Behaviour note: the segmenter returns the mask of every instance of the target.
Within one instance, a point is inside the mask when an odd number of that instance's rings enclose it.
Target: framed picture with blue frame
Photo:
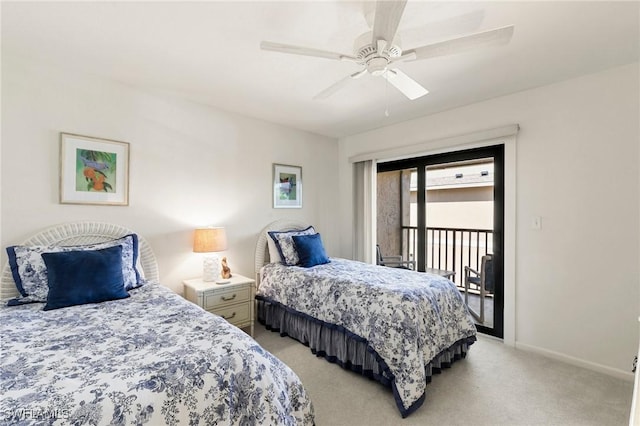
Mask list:
[[[302,168],[298,166],[279,164],[273,164],[273,208],[302,208]]]

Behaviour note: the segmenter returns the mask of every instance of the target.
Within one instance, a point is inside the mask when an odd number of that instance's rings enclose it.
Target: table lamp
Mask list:
[[[208,227],[206,228],[199,228],[195,230],[193,251],[197,253],[213,253],[223,251],[227,249],[227,241],[225,228],[221,227]],[[204,257],[203,264],[203,281],[209,282],[218,280],[220,277],[220,263],[217,255],[213,254],[209,254]]]

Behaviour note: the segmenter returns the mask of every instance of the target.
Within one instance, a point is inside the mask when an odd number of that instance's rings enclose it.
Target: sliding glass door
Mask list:
[[[377,243],[383,256],[397,255],[410,262],[419,271],[439,274],[448,278],[456,284],[474,316],[478,330],[499,337],[503,337],[503,252],[504,192],[504,146],[490,147],[382,163],[378,163],[377,196]]]

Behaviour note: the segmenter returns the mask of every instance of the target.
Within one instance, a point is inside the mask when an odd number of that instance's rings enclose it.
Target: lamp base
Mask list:
[[[215,281],[220,278],[220,272],[219,261],[218,257],[214,255],[215,256],[206,256],[203,261],[203,276],[202,278],[204,282],[211,282]]]

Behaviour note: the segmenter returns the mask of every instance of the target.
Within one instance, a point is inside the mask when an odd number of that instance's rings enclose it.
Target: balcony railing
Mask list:
[[[488,229],[445,228],[441,227],[426,227],[426,267],[456,272],[450,279],[460,287],[464,287],[464,267],[469,266],[476,270],[480,269],[482,255],[493,252],[493,231]],[[418,227],[402,226],[402,236],[403,258],[417,261],[417,237]]]

